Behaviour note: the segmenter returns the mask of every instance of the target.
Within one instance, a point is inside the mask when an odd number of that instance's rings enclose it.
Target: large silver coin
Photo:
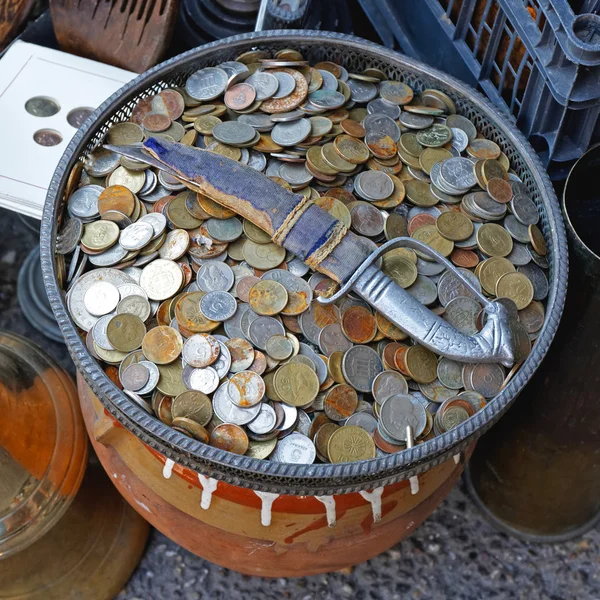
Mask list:
[[[235,298],[230,293],[223,291],[210,291],[201,299],[200,306],[200,311],[209,320],[222,322],[232,317],[236,313],[237,305]]]
[[[98,199],[104,188],[96,185],[86,185],[73,192],[68,201],[68,211],[72,216],[84,219],[89,219],[95,217],[99,214],[98,207]]]
[[[221,143],[231,145],[242,145],[252,141],[256,135],[255,129],[250,125],[234,121],[226,121],[215,125],[212,131],[212,136]]]
[[[226,71],[222,69],[213,67],[208,67],[199,70],[192,74],[188,79],[186,83],[186,91],[194,99],[203,101],[215,99],[225,91],[229,77]]]
[[[197,278],[197,282],[200,289],[205,292],[216,291],[229,291],[233,285],[234,281],[234,276],[230,266],[225,263],[213,260],[211,260],[204,263],[198,272]]]
[[[311,124],[309,120],[304,118],[288,122],[281,122],[276,124],[271,133],[272,140],[281,146],[294,146],[302,142],[310,135],[311,129]]]
[[[380,411],[380,425],[388,436],[399,442],[405,442],[407,438],[406,428],[411,426],[415,439],[422,434],[425,428],[427,421],[426,412],[424,406],[410,395],[405,394],[403,395],[396,395],[389,398],[382,404]]]
[[[266,341],[274,335],[285,335],[285,328],[279,321],[274,318],[261,316],[253,320],[249,326],[248,333],[248,337],[255,346],[261,350],[266,351]]]
[[[243,425],[248,423],[254,419],[260,411],[261,407],[260,403],[252,407],[245,408],[241,408],[233,404],[229,396],[228,389],[229,382],[227,381],[218,387],[213,396],[212,401],[213,409],[214,413],[221,421],[238,425]]]
[[[352,387],[361,392],[370,393],[372,389],[372,385],[375,378],[379,373],[383,371],[383,366],[380,358],[376,351],[367,346],[357,345],[346,351],[342,359],[342,370],[344,377]]]
[[[141,249],[149,243],[154,236],[154,229],[152,224],[145,222],[139,221],[130,225],[121,231],[119,239],[119,244],[127,250],[137,250]]]
[[[279,84],[278,79],[272,74],[264,72],[256,72],[246,79],[246,83],[252,86],[256,91],[256,101],[262,101],[274,96],[278,90]]]
[[[316,458],[316,450],[314,444],[310,438],[297,432],[294,432],[279,441],[271,457],[271,460],[282,463],[295,464],[312,464]]]
[[[386,400],[393,395],[404,394],[408,394],[408,385],[406,380],[402,374],[396,371],[386,370],[380,373],[374,378],[371,390],[371,392],[376,402],[381,405]]]

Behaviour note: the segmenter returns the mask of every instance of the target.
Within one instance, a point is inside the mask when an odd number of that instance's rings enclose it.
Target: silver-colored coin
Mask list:
[[[306,344],[301,342],[299,345],[299,350],[298,354],[302,356],[309,358],[315,367],[315,369],[320,385],[321,385],[326,381],[328,377],[328,373],[327,366],[325,362],[311,347]]]
[[[147,412],[151,415],[154,414],[151,404],[147,401],[143,399],[136,393],[128,390],[124,390],[124,394],[136,404],[140,408]]]
[[[144,267],[140,280],[140,285],[147,294],[149,299],[159,301],[165,300],[175,295],[181,288],[183,281],[183,273],[178,264],[170,260],[162,259],[158,259]]]
[[[543,256],[539,254],[534,250],[532,244],[527,244],[527,250],[530,256],[532,261],[538,266],[543,269],[549,269],[549,262],[547,256]]]
[[[378,425],[378,421],[373,415],[368,412],[364,411],[357,411],[346,420],[344,424],[345,426],[351,425],[360,427],[372,435],[376,429]]]
[[[480,393],[486,398],[492,398],[500,392],[505,376],[504,368],[498,364],[492,364],[482,363],[474,366],[470,375],[470,383],[473,390]]]
[[[225,263],[213,260],[209,260],[204,263],[199,270],[197,276],[197,282],[200,290],[207,292],[216,291],[228,291],[232,288],[234,281],[234,274],[230,267]]]
[[[297,432],[293,432],[279,441],[271,457],[271,461],[290,464],[312,464],[316,458],[316,449],[312,440],[308,437]]]
[[[432,382],[427,384],[419,383],[419,389],[427,399],[428,399],[439,404],[456,396],[456,391],[448,388],[437,379]]]
[[[367,112],[370,114],[383,114],[395,120],[400,116],[401,110],[399,106],[388,101],[382,98],[377,98],[370,101],[367,105]]]
[[[182,357],[186,364],[196,368],[203,368],[212,365],[216,360],[216,350],[221,348],[218,342],[212,335],[201,334],[197,334],[189,337],[183,345],[182,353]]]
[[[375,377],[372,385],[371,392],[376,402],[381,405],[386,400],[393,395],[404,394],[408,394],[408,385],[406,380],[402,374],[396,371],[384,370]]]
[[[284,403],[280,403],[278,404],[283,411],[284,415],[284,419],[279,428],[280,431],[284,431],[293,429],[296,425],[298,418],[298,410],[295,406],[290,406]]]
[[[161,213],[153,212],[145,215],[138,220],[138,223],[146,223],[151,225],[153,229],[153,233],[152,240],[156,239],[162,235],[166,228],[167,224],[167,218]]]
[[[229,79],[227,72],[223,69],[212,67],[208,67],[194,72],[187,80],[186,85],[186,90],[189,95],[196,100],[205,101],[214,99],[221,95],[225,90]]]
[[[260,435],[269,433],[274,430],[277,422],[277,417],[274,409],[268,403],[261,403],[259,414],[247,426],[249,431]]]
[[[109,322],[115,315],[115,313],[110,313],[99,318],[91,330],[91,332],[94,342],[101,348],[107,350],[114,350],[114,348],[108,339],[107,334],[107,327]]]
[[[288,96],[295,90],[296,86],[296,82],[294,78],[289,74],[284,72],[276,72],[272,74],[274,75],[278,82],[278,87],[276,92],[273,97],[278,99],[283,98]]]
[[[361,173],[357,179],[360,178],[360,186],[368,200],[375,201],[387,199],[394,191],[394,185],[393,181],[389,175],[381,171],[369,170]]]
[[[343,106],[345,102],[345,98],[343,94],[337,91],[320,89],[309,94],[308,99],[310,103],[318,109],[335,109]]]
[[[150,242],[154,235],[154,229],[152,224],[139,221],[130,225],[121,231],[119,239],[119,244],[127,250],[140,250]]]
[[[337,91],[339,86],[337,78],[330,72],[323,69],[318,70],[322,77],[323,81],[322,85],[320,89],[326,90]]]
[[[440,170],[440,177],[450,186],[459,190],[467,190],[476,185],[477,183],[475,176],[473,163],[467,158],[458,157],[454,157],[443,161]]]
[[[220,353],[216,361],[211,366],[216,370],[220,380],[227,375],[230,369],[231,365],[231,355],[229,350],[223,341],[218,340],[220,348]]]
[[[304,163],[286,163],[279,169],[280,177],[293,186],[302,186],[307,185],[311,182],[313,178],[312,174],[308,172]]]
[[[401,132],[395,120],[384,114],[377,113],[367,115],[361,123],[367,132],[373,132],[389,136],[396,143],[400,138]]]
[[[352,208],[351,213],[352,228],[361,235],[368,237],[375,237],[383,234],[385,221],[381,211],[372,205],[364,204],[357,204]]]
[[[249,149],[249,159],[247,165],[260,172],[261,172],[265,169],[267,162],[265,155],[262,153],[253,149]]]
[[[145,169],[145,181],[142,187],[138,193],[139,196],[143,196],[147,194],[151,194],[157,186],[158,182],[157,176],[151,169]]]
[[[122,272],[130,276],[134,283],[139,286],[139,282],[141,277],[142,269],[135,266],[132,266],[121,269]],[[144,291],[143,297],[147,297]]]
[[[244,73],[249,71],[247,66],[241,62],[235,61],[225,61],[227,62],[219,63],[218,67],[227,73],[228,77],[231,77],[237,74]]]
[[[301,118],[290,122],[283,122],[277,123],[271,132],[272,139],[275,143],[285,147],[294,146],[302,142],[310,135],[311,129],[311,124],[308,118]]]
[[[438,295],[440,303],[445,307],[455,298],[462,296],[477,299],[475,295],[464,283],[455,276],[453,272],[446,271],[439,280],[438,287]],[[469,270],[464,268],[457,268],[460,272],[471,284],[477,291],[481,293],[481,285],[476,275]]]
[[[139,317],[144,322],[150,317],[151,311],[151,307],[149,301],[145,297],[137,295],[131,295],[121,299],[116,309],[117,314],[132,314]]]
[[[304,435],[308,436],[312,422],[309,416],[304,410],[300,409],[298,412],[298,417],[295,429],[295,431]]]
[[[292,356],[294,349],[291,340],[284,335],[275,335],[266,340],[265,350],[270,357],[276,360],[286,360]]]
[[[98,199],[103,190],[102,187],[95,185],[87,185],[78,189],[71,194],[68,203],[68,211],[71,216],[83,219],[91,219],[99,215],[98,206]]]
[[[105,177],[108,175],[118,167],[120,163],[120,155],[103,148],[97,148],[85,159],[84,168],[87,174],[93,177]]]
[[[270,120],[274,123],[294,121],[298,119],[303,118],[306,114],[302,111],[297,109],[283,113],[279,113],[270,115]]]
[[[98,267],[110,267],[116,265],[122,261],[129,252],[117,243],[114,246],[102,253],[97,255],[86,255],[91,264]]]
[[[202,392],[206,394],[210,394],[216,390],[219,384],[219,377],[216,370],[212,367],[206,367],[204,368],[197,368],[193,370],[189,378],[191,389]]]
[[[224,242],[232,242],[239,238],[243,232],[242,223],[237,217],[232,217],[227,219],[218,219],[212,218],[207,220],[204,224],[208,232],[213,239]]]
[[[318,345],[324,355],[329,356],[336,351],[347,351],[353,347],[353,343],[346,338],[339,323],[334,323],[326,326],[318,332]]]
[[[144,387],[137,391],[138,395],[144,396],[152,392],[156,387],[158,383],[160,376],[160,372],[158,368],[153,362],[147,361],[142,360],[137,363],[144,366],[148,370],[149,374],[149,378],[147,383]]]
[[[477,323],[477,318],[481,310],[481,305],[473,298],[461,296],[456,296],[446,305],[446,309],[443,315],[443,319],[449,323],[462,333],[469,335],[473,335],[478,332]]]
[[[256,131],[264,133],[272,130],[274,126],[274,123],[268,114],[257,112],[258,113],[244,114],[239,115],[238,122],[252,126]]]
[[[381,405],[380,414],[380,432],[383,431],[396,442],[406,442],[407,436],[407,427],[411,427],[415,438],[419,437],[425,428],[427,421],[425,409],[421,402],[409,395],[396,395],[389,398]]]
[[[261,376],[254,372],[250,371],[243,371],[234,374],[229,380],[227,389],[230,399],[236,406],[243,407],[250,407],[259,404],[264,396],[265,390],[265,385]]]
[[[522,194],[516,194],[510,201],[511,210],[518,221],[525,225],[536,225],[539,221],[539,213],[535,202],[527,196]]]
[[[549,290],[549,284],[547,276],[541,268],[535,264],[531,263],[517,268],[518,272],[524,274],[531,281],[534,290],[533,299],[539,301],[543,300],[548,296]]]
[[[200,304],[200,311],[209,320],[222,322],[232,317],[236,313],[237,305],[235,298],[230,293],[223,291],[211,291],[202,297]]]
[[[428,306],[432,304],[437,300],[438,296],[437,286],[431,278],[424,275],[418,274],[416,281],[409,287],[405,290],[422,303],[423,305]]]
[[[529,241],[529,231],[527,226],[518,221],[514,215],[510,214],[506,216],[503,222],[503,226],[514,239],[526,245]]]
[[[459,152],[463,152],[469,144],[469,139],[467,135],[463,129],[458,128],[454,127],[455,128],[451,128],[452,136],[451,142],[451,146]]]
[[[377,97],[378,93],[378,88],[374,83],[358,80],[350,77],[346,83],[350,89],[352,101],[360,103],[367,103]]]
[[[293,275],[299,278],[302,277],[308,273],[310,269],[302,260],[295,256],[291,261],[287,261],[288,271]],[[311,297],[312,300],[312,294]]]
[[[256,313],[250,308],[250,310],[245,311],[240,321],[240,326],[243,332],[242,337],[250,341],[252,341],[249,336],[249,331],[250,325],[261,316]]]
[[[402,111],[398,120],[400,124],[409,129],[419,130],[428,128],[434,123],[434,119],[432,116],[413,113],[405,111]]]
[[[259,316],[250,323],[248,330],[248,337],[253,344],[260,350],[265,351],[267,340],[274,335],[285,335],[285,329],[281,322],[276,319],[271,317]]]
[[[352,387],[359,391],[370,393],[372,389],[372,385],[375,378],[379,373],[383,371],[383,366],[380,358],[376,351],[367,346],[360,345],[356,345],[346,351],[342,359],[342,370],[344,377]]]
[[[438,364],[437,371],[437,375],[440,382],[447,388],[454,390],[462,389],[463,385],[462,376],[462,372],[463,364],[445,357],[442,357]]]
[[[260,411],[261,407],[260,403],[252,407],[245,408],[241,408],[233,404],[229,396],[228,389],[229,382],[227,381],[218,387],[213,396],[212,401],[213,409],[214,413],[221,421],[238,425],[245,425],[254,419]]]
[[[279,85],[279,81],[274,75],[270,73],[257,71],[246,79],[246,83],[251,85],[256,91],[256,101],[262,101],[271,98],[277,93]]]
[[[227,335],[230,339],[239,338],[248,340],[241,326],[241,321],[246,312],[250,310],[250,306],[246,303],[240,303],[235,314],[228,320],[224,322],[223,326]]]
[[[79,219],[75,217],[71,217],[66,221],[57,237],[56,251],[60,254],[69,254],[74,251],[78,245],[83,233],[83,222]]]
[[[124,389],[137,392],[146,386],[150,378],[150,374],[147,368],[142,364],[138,363],[129,365],[123,372],[120,379]]]
[[[530,254],[526,245],[518,242],[514,241],[512,250],[506,257],[513,265],[517,266],[522,266],[526,265],[531,262],[532,258]]]
[[[133,283],[129,283],[118,286],[118,290],[120,295],[121,300],[129,296],[140,296],[147,299],[147,295],[145,291],[137,284]]]
[[[117,287],[111,283],[106,281],[98,281],[90,286],[86,292],[83,299],[85,308],[90,314],[96,317],[100,317],[110,313],[114,312],[120,299],[119,293]]]
[[[221,143],[235,146],[250,143],[256,136],[256,131],[252,126],[236,121],[227,121],[216,124],[212,131],[212,136]]]

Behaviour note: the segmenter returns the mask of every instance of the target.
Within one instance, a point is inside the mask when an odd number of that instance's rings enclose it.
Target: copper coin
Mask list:
[[[493,178],[488,181],[487,188],[488,194],[497,202],[504,204],[508,203],[513,198],[513,192],[510,183],[500,178]]]
[[[399,370],[395,364],[395,354],[398,349],[406,347],[406,345],[397,342],[393,342],[386,345],[383,351],[382,356],[382,361],[386,369]]]
[[[142,123],[144,129],[150,132],[162,132],[168,129],[171,125],[172,121],[168,115],[159,113],[148,113],[145,117]]]
[[[136,206],[136,199],[134,195],[129,189],[124,186],[118,185],[113,185],[106,188],[102,191],[98,198],[98,209],[101,216],[110,211],[117,211],[129,217],[132,215]]]
[[[249,368],[249,370],[261,376],[265,371],[267,367],[267,360],[265,355],[261,351],[254,349],[254,359],[252,363]]]
[[[327,394],[324,407],[326,416],[333,421],[342,421],[346,419],[354,413],[358,405],[358,394],[354,388],[347,384],[338,384],[331,389]]]
[[[450,256],[450,260],[457,266],[465,268],[474,268],[480,263],[479,258],[475,252],[458,248],[455,248]]]
[[[250,84],[242,83],[238,83],[227,90],[224,97],[225,105],[230,109],[239,111],[250,107],[256,99],[256,90]]]
[[[324,412],[321,412],[314,418],[311,424],[309,431],[308,437],[312,440],[314,440],[315,436],[318,431],[324,424],[333,422],[328,418]]]
[[[148,360],[158,365],[164,365],[174,362],[180,355],[183,348],[183,340],[181,334],[176,330],[171,327],[165,326],[160,326],[150,329],[143,338],[142,347],[143,354]]]
[[[236,284],[235,291],[239,299],[247,303],[249,302],[249,295],[251,288],[261,280],[257,276],[250,275],[240,279]]]
[[[420,213],[413,217],[408,224],[408,233],[412,236],[413,232],[420,227],[427,225],[435,225],[436,221],[436,217],[430,214],[426,213]]]
[[[285,328],[293,333],[298,334],[302,334],[302,330],[299,323],[298,316],[290,316],[283,313],[281,317]]]
[[[351,341],[357,344],[366,344],[373,340],[377,332],[377,327],[375,319],[371,312],[363,306],[353,306],[343,313],[341,321],[342,330],[345,336]]]
[[[407,447],[404,445],[400,445],[392,444],[384,439],[376,428],[372,435],[375,444],[378,448],[384,452],[389,453],[393,453],[398,452],[405,449]]]
[[[346,205],[357,201],[357,198],[351,193],[347,190],[343,188],[333,188],[329,189],[325,195],[339,200]]]
[[[248,437],[244,430],[238,425],[223,423],[214,428],[210,434],[209,443],[210,445],[242,456],[247,451],[249,442]]]
[[[361,124],[356,121],[350,119],[346,119],[341,121],[340,125],[343,131],[347,134],[351,136],[360,138],[364,137],[366,133],[365,128]]]
[[[409,348],[408,346],[404,346],[397,349],[394,355],[394,363],[397,369],[403,374],[408,377],[411,377],[406,364],[406,354]]]
[[[375,315],[375,319],[378,331],[385,337],[394,340],[402,340],[408,337],[404,332],[380,313],[376,311]]]
[[[317,326],[321,329],[328,325],[340,322],[339,311],[338,307],[331,304],[329,305],[323,305],[319,303],[313,303],[313,318]]]
[[[393,139],[389,136],[379,132],[371,131],[365,136],[365,142],[372,154],[376,157],[385,159],[394,157],[397,152],[397,146]]]

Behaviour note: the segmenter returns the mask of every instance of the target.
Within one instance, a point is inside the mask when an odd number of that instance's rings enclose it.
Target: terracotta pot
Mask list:
[[[301,576],[337,570],[362,562],[384,551],[412,533],[435,509],[450,491],[464,469],[460,460],[452,458],[418,476],[418,482],[407,480],[377,488],[369,492],[355,492],[330,496],[302,496],[270,494],[233,485],[207,477],[168,459],[127,430],[108,413],[82,377],[78,376],[79,395],[84,418],[92,443],[103,466],[118,490],[134,509],[165,535],[195,554],[217,564],[246,574],[274,577]],[[469,457],[474,445],[466,453]]]

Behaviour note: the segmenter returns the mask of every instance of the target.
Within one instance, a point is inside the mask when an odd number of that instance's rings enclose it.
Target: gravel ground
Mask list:
[[[351,573],[333,573],[305,578],[269,580],[241,575],[202,560],[183,549],[158,532],[153,530],[144,557],[125,588],[118,596],[118,600],[130,600],[271,599],[403,599],[502,600],[514,598],[532,600],[600,600],[600,531],[594,530],[577,540],[562,544],[534,545],[521,542],[496,531],[484,519],[467,496],[461,482],[432,516],[409,538],[383,554],[353,569]],[[30,250],[37,244],[37,238],[15,214],[0,209],[0,328],[18,333],[41,345],[72,373],[73,366],[64,346],[50,341],[30,325],[21,312],[16,300],[16,284],[18,269]]]

